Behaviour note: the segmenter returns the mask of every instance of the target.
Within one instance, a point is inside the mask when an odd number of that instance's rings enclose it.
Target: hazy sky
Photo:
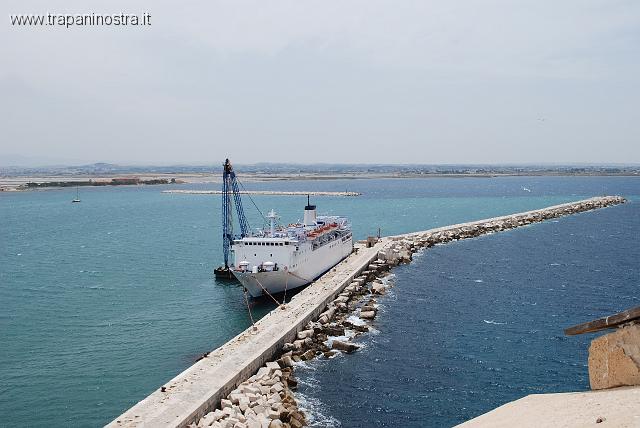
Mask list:
[[[0,164],[57,162],[178,163],[217,164],[227,156],[237,163],[271,162],[426,163],[640,162],[640,4],[637,0],[427,1],[398,0],[174,1],[2,0],[0,37]],[[11,27],[10,13],[57,13],[151,13],[151,27]]]

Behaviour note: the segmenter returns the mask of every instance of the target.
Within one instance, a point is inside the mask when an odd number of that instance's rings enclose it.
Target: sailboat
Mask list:
[[[75,197],[72,201],[72,203],[77,203],[81,202],[80,198],[79,197],[79,186],[76,186],[76,199]]]

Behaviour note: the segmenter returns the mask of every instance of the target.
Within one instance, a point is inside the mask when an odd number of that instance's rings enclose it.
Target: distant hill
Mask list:
[[[275,175],[283,174],[330,175],[367,175],[371,174],[420,176],[427,175],[640,175],[640,165],[476,165],[422,165],[418,164],[408,165],[376,164],[312,164],[258,163],[260,164],[234,164],[236,171],[242,174]],[[219,175],[222,171],[222,164],[202,165],[180,165],[164,166],[142,165],[120,165],[108,163],[95,163],[84,165],[30,167],[0,166],[0,174],[7,176],[35,176],[39,175],[56,176],[142,174],[148,175],[159,174],[208,174]]]

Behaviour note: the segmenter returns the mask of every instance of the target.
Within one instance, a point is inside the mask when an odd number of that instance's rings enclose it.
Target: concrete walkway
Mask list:
[[[607,390],[582,392],[530,395],[518,400],[508,403],[458,426],[462,428],[500,428],[515,427],[524,428],[555,427],[640,427],[640,387],[624,387]]]
[[[156,391],[114,420],[106,427],[151,427],[170,426],[183,427],[196,420],[213,408],[237,386],[278,353],[286,342],[292,342],[296,334],[311,320],[316,318],[324,309],[327,303],[331,301],[361,272],[377,257],[377,252],[389,241],[383,240],[371,248],[361,248],[311,285],[306,288],[294,297],[284,310],[275,309],[256,323],[257,330],[248,329],[189,368],[165,384],[166,392]]]

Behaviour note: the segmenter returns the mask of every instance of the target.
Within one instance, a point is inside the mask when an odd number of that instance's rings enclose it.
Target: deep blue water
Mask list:
[[[306,363],[298,372],[306,405],[314,414],[316,426],[369,427],[373,426],[434,427],[452,426],[527,394],[588,390],[589,386],[587,362],[589,344],[596,334],[568,337],[563,335],[563,328],[640,305],[640,248],[637,241],[640,229],[640,205],[637,199],[628,204],[468,240],[458,241],[426,250],[411,263],[394,269],[396,287],[380,301],[382,309],[373,326],[379,331],[359,338],[364,350],[351,355]]]
[[[71,204],[75,189],[0,194],[0,412],[0,425],[16,423],[25,426],[97,426],[108,422],[189,365],[202,353],[223,344],[250,324],[240,288],[215,282],[211,271],[221,262],[220,196],[161,194],[162,186],[81,189],[82,204]],[[532,340],[498,313],[523,313],[527,307],[510,295],[492,295],[491,278],[501,272],[511,272],[503,286],[505,293],[541,280],[527,263],[539,251],[548,256],[550,246],[532,247],[524,258],[527,241],[548,240],[543,227],[561,227],[571,221],[586,234],[596,234],[610,223],[592,224],[581,220],[602,218],[595,213],[433,249],[414,264],[397,269],[398,287],[378,321],[381,332],[366,350],[325,369],[345,369],[354,359],[367,357],[359,365],[370,365],[382,356],[373,351],[379,342],[421,350],[411,358],[419,369],[412,394],[429,395],[441,413],[464,417],[507,400],[501,395],[468,400],[463,414],[454,401],[465,379],[481,379],[482,370],[492,366],[473,363],[474,359],[444,340],[446,332],[453,341],[464,317],[458,313],[469,306],[476,317],[508,324],[481,324],[481,328],[495,328],[505,340],[487,342],[502,356],[506,341]],[[525,210],[601,194],[639,195],[638,178],[507,177],[501,178],[286,181],[244,184],[247,188],[281,190],[351,190],[364,192],[360,198],[320,197],[315,200],[321,213],[345,214],[353,219],[354,235],[359,239],[375,233],[394,234]],[[637,250],[618,251],[608,234],[598,244],[606,252],[577,253],[570,241],[559,239],[558,255],[576,255],[569,262],[595,264],[595,254],[605,263],[621,267],[625,253],[630,258],[632,283],[626,287],[638,287]],[[609,310],[613,305],[632,306],[615,296],[592,303],[589,293],[576,295],[568,310],[576,319],[558,324],[560,328]],[[259,196],[253,197],[263,212],[275,207],[286,223],[300,218],[306,198]],[[637,236],[638,214],[634,204],[601,212],[618,214],[617,221]],[[518,253],[510,252],[510,262],[494,261],[492,242],[517,236]],[[514,356],[503,373],[510,384],[537,389],[539,384],[519,377],[522,361]],[[347,409],[332,405],[331,382],[322,383],[321,402],[348,427]],[[577,368],[584,378],[585,345],[574,338],[556,342],[574,348]],[[466,269],[485,282],[458,286],[432,269],[462,277]],[[394,320],[393,308],[405,310],[420,328],[419,334]],[[566,275],[592,285],[599,274],[588,269],[573,273],[568,266]],[[398,368],[393,365],[377,368],[375,375],[393,386]],[[458,314],[437,326],[443,337],[438,337],[426,315],[435,316],[438,309],[441,317]],[[262,223],[247,197],[244,204],[253,227]],[[254,315],[261,316],[272,308],[268,302],[253,302]],[[482,299],[494,299],[492,312],[480,311]],[[608,293],[612,287],[623,289],[623,285],[610,282],[598,285]],[[369,399],[370,406],[383,406],[383,394]],[[543,307],[543,299],[557,295],[537,294],[537,310]],[[575,377],[560,363],[558,376]],[[476,249],[455,255],[464,245],[477,245]],[[208,188],[212,185],[183,185],[179,188]],[[540,358],[535,349],[529,350],[532,359]],[[419,399],[411,412],[421,412]],[[438,308],[425,308],[436,299]],[[440,388],[437,397],[429,388]],[[638,295],[632,288],[624,295]],[[472,293],[474,302],[463,299]],[[347,386],[342,394],[354,393]],[[455,369],[461,360],[465,369]],[[351,414],[363,415],[354,407]]]

